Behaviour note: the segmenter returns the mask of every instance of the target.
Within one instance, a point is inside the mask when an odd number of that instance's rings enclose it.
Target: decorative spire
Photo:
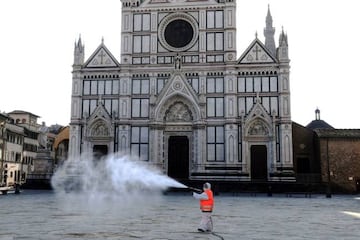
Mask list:
[[[285,34],[283,26],[282,27],[282,31],[279,37],[279,46],[283,46],[287,47],[288,46],[287,35]]]
[[[270,10],[270,6],[268,3],[268,8],[266,20],[266,26],[268,26],[272,27],[272,24],[273,22]]]
[[[315,120],[320,120],[320,110],[317,108],[315,111]]]
[[[80,33],[79,35],[78,46],[81,47],[82,46],[81,35]]]
[[[289,62],[288,47],[288,41],[287,34],[285,33],[283,28],[282,27],[282,31],[279,37],[279,43],[278,52],[278,56],[277,56],[279,61]]]
[[[265,43],[265,47],[275,56],[276,51],[275,40],[274,41],[275,28],[272,26],[273,22],[272,17],[270,11],[270,7],[268,4],[268,10],[266,18],[266,26],[264,29]]]
[[[81,40],[81,36],[79,33],[79,38],[77,43],[75,39],[74,56],[74,65],[82,65],[84,62],[84,45],[83,45]]]

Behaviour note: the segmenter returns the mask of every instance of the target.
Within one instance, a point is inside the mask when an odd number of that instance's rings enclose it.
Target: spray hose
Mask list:
[[[192,187],[188,187],[188,189],[197,193],[201,193],[204,192],[200,189],[199,189]]]

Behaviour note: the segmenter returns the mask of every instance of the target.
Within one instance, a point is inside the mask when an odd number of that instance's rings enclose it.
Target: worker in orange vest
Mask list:
[[[213,193],[211,189],[211,184],[207,182],[203,186],[203,191],[204,192],[200,193],[193,192],[193,197],[200,200],[200,208],[202,212],[202,216],[199,227],[198,226],[198,231],[203,232],[210,232],[213,230],[213,226],[212,217],[211,217],[214,205],[214,202]]]

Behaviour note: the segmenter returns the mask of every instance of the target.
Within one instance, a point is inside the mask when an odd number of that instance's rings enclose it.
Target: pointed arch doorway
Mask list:
[[[94,145],[93,148],[93,156],[95,160],[99,160],[100,159],[108,154],[108,146],[106,145]]]
[[[184,179],[188,179],[189,175],[189,140],[187,136],[170,136],[168,142],[168,176],[175,179],[179,180]]]
[[[251,155],[251,177],[252,181],[267,181],[267,176],[268,172],[267,167],[267,149],[266,145],[252,145],[250,149]]]

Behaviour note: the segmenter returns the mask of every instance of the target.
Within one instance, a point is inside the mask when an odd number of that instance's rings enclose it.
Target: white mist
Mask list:
[[[98,160],[93,159],[90,154],[84,154],[78,159],[67,159],[64,164],[57,169],[52,178],[52,186],[57,193],[73,193],[85,195],[89,197],[102,197],[104,198],[121,196],[123,198],[138,195],[146,192],[147,194],[160,192],[170,187],[181,188],[186,188],[188,187],[163,174],[149,163],[137,160],[127,155],[110,155]]]

